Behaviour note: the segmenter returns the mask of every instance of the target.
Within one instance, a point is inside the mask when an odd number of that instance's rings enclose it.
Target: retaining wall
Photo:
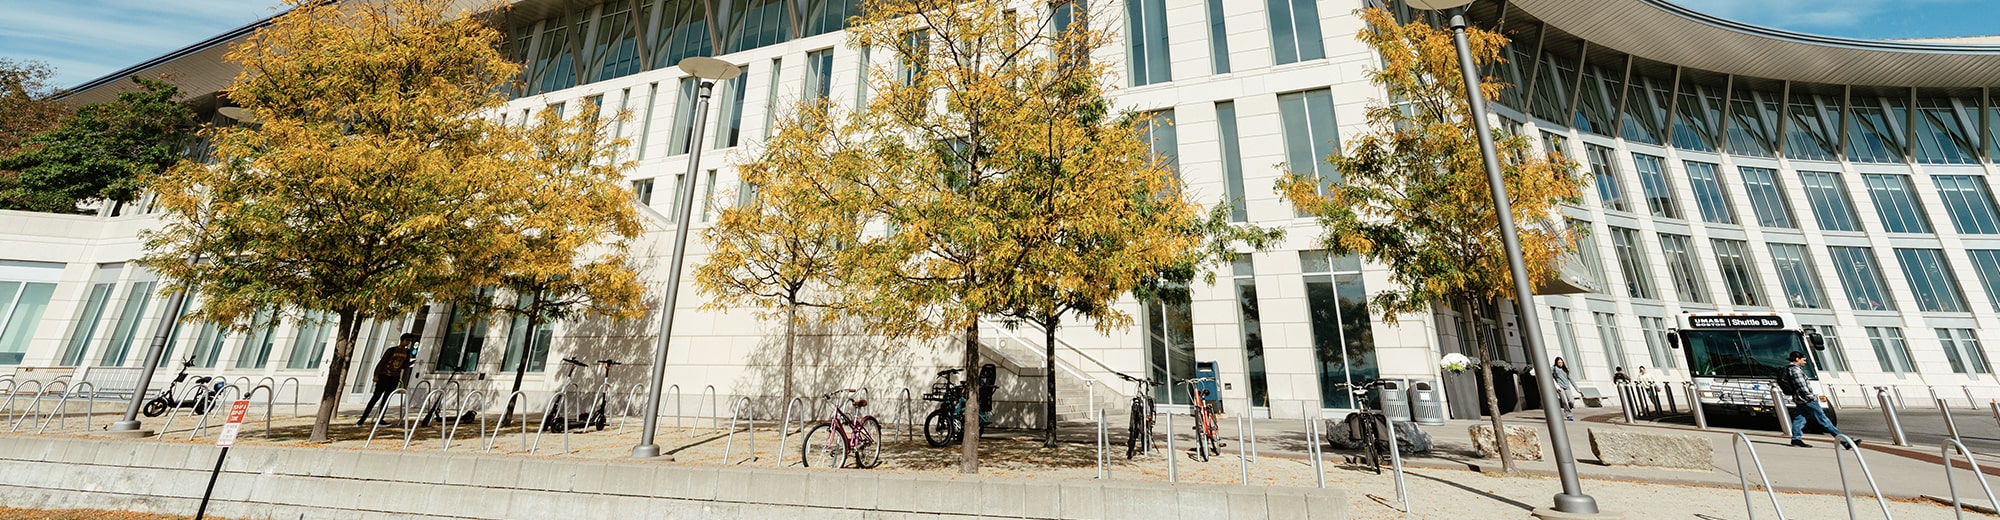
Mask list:
[[[1131,520],[1224,519],[1346,519],[1348,506],[1344,490],[1124,481],[957,478],[857,470],[760,469],[464,454],[431,454],[242,445],[231,449],[209,509],[214,516],[249,519],[338,518],[690,518],[785,519],[1018,518]],[[0,504],[12,507],[115,509],[192,515],[219,448],[199,445],[78,438],[0,436]]]

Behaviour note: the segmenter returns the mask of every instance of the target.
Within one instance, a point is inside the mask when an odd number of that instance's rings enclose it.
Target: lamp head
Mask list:
[[[1475,0],[1405,0],[1410,6],[1417,9],[1439,11],[1452,9],[1462,7],[1468,5]]]
[[[741,74],[741,70],[737,65],[715,58],[697,56],[685,58],[678,63],[678,67],[685,72],[702,79],[719,81],[733,79]]]

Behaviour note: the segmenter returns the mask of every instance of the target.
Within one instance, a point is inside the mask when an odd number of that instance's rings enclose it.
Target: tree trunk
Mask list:
[[[524,339],[523,351],[518,361],[515,373],[516,377],[512,384],[507,404],[499,421],[500,428],[508,426],[507,420],[512,416],[515,407],[513,393],[520,392],[525,378],[526,368],[529,363],[535,344],[537,332],[542,322],[542,317],[538,311],[542,302],[543,291],[537,290],[531,303]]]
[[[968,320],[964,334],[965,343],[964,366],[966,397],[966,403],[962,420],[963,426],[960,472],[967,474],[976,474],[979,468],[978,449],[980,430],[980,405],[978,397],[981,390],[981,382],[979,376],[980,353],[979,348],[979,323],[976,317]]]
[[[1056,332],[1060,322],[1060,317],[1051,316],[1044,325],[1045,333],[1045,385],[1046,395],[1045,416],[1045,448],[1054,448],[1056,444],[1057,385],[1056,380]]]
[[[1470,304],[1461,299],[1461,305],[1472,308],[1472,323],[1476,336],[1480,370],[1484,372],[1481,382],[1485,395],[1485,403],[1494,431],[1494,444],[1501,461],[1502,473],[1513,474],[1516,470],[1510,447],[1506,440],[1506,432],[1494,385],[1494,379],[1492,347],[1489,343],[1491,336],[1485,328],[1484,306]]]
[[[352,359],[352,355],[359,335],[361,318],[356,310],[338,310],[339,322],[333,355],[329,364],[320,402],[309,437],[308,443],[328,443],[328,429],[339,408],[345,372]]]
[[[798,304],[796,300],[788,302],[787,313],[787,325],[782,364],[783,380],[783,392],[780,399],[788,401],[794,397],[794,355],[796,342],[798,319]]]

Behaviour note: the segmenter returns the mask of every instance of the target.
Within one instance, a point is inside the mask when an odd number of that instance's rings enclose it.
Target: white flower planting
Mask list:
[[[1457,353],[1451,353],[1443,356],[1440,361],[1440,368],[1451,373],[1460,373],[1472,366],[1472,361],[1464,355]]]

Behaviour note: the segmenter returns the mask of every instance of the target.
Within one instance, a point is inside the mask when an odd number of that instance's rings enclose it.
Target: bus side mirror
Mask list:
[[[1824,336],[1820,333],[1816,331],[1808,331],[1805,336],[1807,344],[1813,349],[1822,351],[1826,349]]]
[[[1666,340],[1670,347],[1670,348],[1677,349],[1679,348],[1679,340],[1677,331],[1670,330],[1666,334]]]

